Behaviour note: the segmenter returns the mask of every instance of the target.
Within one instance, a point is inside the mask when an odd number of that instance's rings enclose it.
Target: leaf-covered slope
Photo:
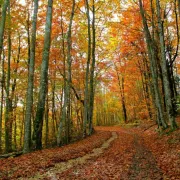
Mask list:
[[[46,169],[50,167],[53,167],[56,163],[83,156],[84,155],[89,152],[90,152],[95,148],[101,146],[101,144],[111,136],[111,134],[112,133],[108,132],[99,131],[87,138],[77,142],[63,147],[50,149],[40,150],[42,151],[37,151],[27,154],[23,155],[19,157],[15,158],[4,159],[0,160],[0,179],[16,179],[20,177],[27,177],[32,176],[38,172],[42,172]]]

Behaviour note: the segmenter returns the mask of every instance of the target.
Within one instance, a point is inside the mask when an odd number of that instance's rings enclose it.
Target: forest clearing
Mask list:
[[[180,0],[47,0],[0,0],[0,7],[0,179],[108,179],[165,179],[180,179],[180,138],[179,134],[180,96]]]

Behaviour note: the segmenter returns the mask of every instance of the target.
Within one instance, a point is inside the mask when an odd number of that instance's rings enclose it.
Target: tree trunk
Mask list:
[[[10,4],[9,2],[8,11],[8,61],[7,74],[6,91],[6,101],[5,118],[5,150],[7,153],[11,151],[12,151],[12,130],[11,113],[10,115],[11,109],[11,102],[12,104],[10,97],[10,76],[11,71],[10,67],[11,55],[11,25],[10,8]]]
[[[71,90],[70,92],[71,88],[71,67],[72,61],[71,57],[72,41],[71,36],[72,30],[72,26],[73,20],[75,9],[75,0],[73,0],[72,9],[71,13],[69,26],[67,36],[67,70],[68,70],[67,74],[67,78],[66,89],[65,89],[67,96],[67,113],[66,130],[66,143],[69,143],[70,139],[70,129],[71,115],[71,111],[70,113],[71,107]]]
[[[0,58],[1,60],[1,56],[3,48],[4,33],[6,18],[6,12],[9,4],[9,0],[5,0],[2,8],[2,11],[0,25]]]
[[[48,72],[49,58],[50,50],[51,36],[52,18],[52,8],[53,2],[52,0],[48,0],[48,4],[46,18],[45,32],[44,43],[43,54],[41,67],[40,82],[39,92],[38,97],[38,101],[34,127],[34,131],[35,147],[37,149],[42,149],[42,133],[43,119],[45,108],[46,93],[47,89],[48,79]]]
[[[163,24],[161,20],[160,4],[159,0],[156,0],[156,4],[158,20],[158,24],[159,36],[160,41],[161,57],[161,65],[162,69],[163,83],[164,92],[165,94],[166,108],[168,115],[168,119],[170,123],[171,127],[171,129],[173,129],[177,128],[177,123],[176,125],[175,118],[173,112],[173,106],[171,98],[170,85],[168,76],[167,67],[166,58],[165,49],[164,32],[163,28]]]
[[[46,126],[44,127],[46,127],[45,136],[45,146],[48,147],[49,141],[49,108],[48,97],[47,95],[46,102],[46,107],[45,118],[45,122]],[[47,91],[48,93],[48,90]]]
[[[94,82],[94,76],[95,64],[96,58],[95,58],[96,42],[96,37],[95,20],[95,1],[93,0],[92,5],[92,61],[91,65],[90,80],[90,91],[89,100],[90,98],[89,107],[89,134],[92,134],[93,128],[93,118],[94,102],[94,95],[95,91]]]
[[[4,91],[5,79],[4,64],[4,54],[3,52],[2,66],[2,70],[1,74],[2,72],[1,87],[1,96],[0,99],[1,97],[0,101],[1,103],[0,110],[0,154],[2,151],[2,128],[3,116],[4,102]]]
[[[52,125],[53,137],[56,138],[56,131],[57,133],[55,123],[56,119],[56,115],[55,104],[55,80],[52,80],[52,84],[51,82],[52,86],[51,84],[52,88],[51,86],[52,92],[52,100],[51,98],[52,104],[52,122],[53,124]],[[53,139],[53,143],[54,141],[56,139]]]
[[[23,141],[23,135],[24,129],[25,115],[25,106],[23,106],[23,111],[22,116],[23,116],[20,128],[20,137],[19,141],[20,147],[22,147]],[[24,103],[23,102],[23,104],[24,104]]]
[[[83,137],[87,136],[86,135],[87,122],[89,121],[89,115],[88,111],[89,107],[89,71],[91,56],[91,34],[90,19],[89,8],[89,4],[88,0],[86,0],[86,13],[88,24],[88,53],[86,67],[87,65],[86,70],[85,82],[84,99],[84,113],[83,130]]]
[[[15,103],[14,101],[15,107],[13,109],[13,119],[14,129],[13,142],[13,150],[15,150],[16,152],[17,146],[17,127],[16,114],[17,101],[17,97],[15,97]]]
[[[38,0],[34,0],[34,10],[32,26],[31,46],[30,51],[30,60],[29,65],[28,80],[28,84],[26,102],[26,106],[25,119],[24,136],[24,144],[23,153],[26,153],[30,151],[31,141],[31,118],[33,102],[33,97],[34,79],[34,74],[35,56],[36,36],[37,17],[38,9]]]
[[[162,106],[162,100],[160,94],[159,86],[158,81],[158,73],[156,59],[155,51],[155,47],[154,42],[151,37],[147,23],[146,16],[145,18],[145,13],[143,7],[142,2],[143,1],[139,0],[140,10],[140,14],[141,12],[142,19],[144,30],[146,41],[148,52],[150,62],[150,66],[152,77],[153,88],[155,93],[155,102],[157,110],[157,114],[159,118],[157,121],[159,122],[159,126],[160,125],[162,124],[163,128],[167,128],[167,125],[165,121],[164,120],[164,112]]]
[[[63,55],[62,53],[63,59],[63,75],[64,77],[63,82],[64,82],[63,86],[62,95],[63,101],[61,117],[59,123],[58,129],[57,142],[57,146],[61,146],[63,142],[62,141],[63,137],[62,139],[63,130],[64,130],[64,134],[66,137],[66,131],[65,133],[66,129],[65,130],[66,122],[66,113],[67,101],[66,84],[66,58],[65,47],[64,36],[63,23],[62,8],[61,9],[61,22],[60,26],[61,24],[62,43],[62,47]]]
[[[29,7],[27,10],[27,17],[28,15],[27,19],[26,24],[27,22],[27,41],[28,43],[27,42],[28,46],[28,71],[29,69],[30,63],[31,49],[30,34],[30,18]],[[36,7],[36,1],[35,3],[35,9]],[[28,72],[29,74],[29,71]]]

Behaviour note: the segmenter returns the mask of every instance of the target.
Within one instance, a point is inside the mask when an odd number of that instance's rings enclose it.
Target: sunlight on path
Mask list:
[[[116,132],[112,132],[112,137],[105,142],[103,144],[100,148],[97,148],[93,149],[92,153],[86,154],[85,156],[74,159],[69,160],[66,162],[57,163],[54,167],[49,169],[45,174],[41,174],[39,173],[35,176],[32,178],[26,178],[30,180],[41,179],[48,178],[52,180],[57,180],[56,173],[58,173],[58,174],[71,168],[74,166],[81,165],[85,163],[86,163],[87,160],[98,156],[102,154],[106,148],[107,149],[110,145],[110,143],[116,139],[117,139],[118,136]]]

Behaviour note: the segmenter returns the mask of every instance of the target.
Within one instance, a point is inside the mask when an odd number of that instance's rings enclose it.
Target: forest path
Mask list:
[[[132,160],[132,164],[130,168],[129,175],[130,173],[129,179],[132,180],[142,179],[147,180],[152,180],[150,179],[158,180],[163,179],[163,174],[159,168],[158,169],[157,163],[153,155],[152,154],[144,145],[143,139],[139,136],[135,134],[134,137],[134,145],[135,153]]]
[[[96,127],[96,132],[86,138],[65,146],[46,149],[40,151],[36,151],[14,158],[0,159],[0,180],[15,180],[19,179],[26,180],[30,179],[32,180],[36,179],[63,180],[71,180],[75,179],[84,180],[112,180],[110,179],[119,180],[158,180],[162,179],[167,180],[173,179],[180,180],[180,128],[172,133],[167,131],[160,135],[155,130],[155,128],[152,123],[147,123],[140,126],[130,128],[116,127]]]
[[[102,144],[102,146],[98,148],[94,148],[92,152],[85,155],[84,156],[73,159],[71,159],[65,162],[56,163],[54,167],[50,168],[47,172],[43,174],[37,173],[33,178],[29,178],[30,180],[43,179],[51,179],[53,180],[60,179],[60,177],[58,178],[56,174],[58,173],[58,174],[62,173],[71,168],[73,168],[79,165],[82,165],[86,163],[86,161],[90,160],[91,159],[96,158],[102,154],[110,145],[110,143],[116,139],[118,137],[116,132],[112,132],[112,136],[106,141]]]
[[[161,171],[157,166],[156,161],[151,152],[147,149],[143,143],[143,139],[137,133],[130,129],[125,129],[118,127],[99,127],[95,130],[112,131],[112,137],[108,140],[99,148],[94,149],[93,153],[84,156],[67,162],[63,162],[66,164],[58,164],[44,175],[43,175],[41,179],[49,179],[54,180],[59,179],[72,180],[76,179],[89,180],[89,179],[96,180],[94,179],[101,180],[118,179],[131,180],[159,180],[164,178]],[[64,170],[60,169],[64,166]],[[111,144],[109,148],[110,142]]]

